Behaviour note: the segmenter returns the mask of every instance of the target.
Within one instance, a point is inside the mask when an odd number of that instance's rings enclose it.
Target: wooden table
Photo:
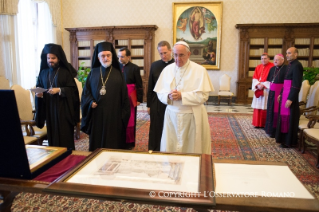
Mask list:
[[[216,205],[215,210],[223,210],[246,211],[297,211],[301,212],[312,211],[319,211],[319,201],[316,199],[307,199],[285,198],[256,197],[216,197]],[[49,183],[32,181],[33,180],[20,180],[4,178],[0,178],[0,193],[6,197],[5,203],[0,206],[0,211],[9,211],[13,200],[15,196],[20,192],[26,192],[46,194],[52,194],[43,190],[48,187]],[[249,161],[227,160],[214,160],[213,163],[225,163],[242,164],[265,165],[279,165],[286,166],[286,163],[271,162]],[[56,193],[54,193],[58,195],[69,196],[74,196],[88,198],[92,198],[92,196],[80,195],[70,195]],[[151,202],[135,201],[138,203],[158,204],[158,202]],[[101,199],[117,201],[120,199],[99,198],[95,199]],[[202,208],[198,208],[201,212],[206,210]],[[167,204],[163,203],[163,205],[169,205]],[[172,204],[178,206],[178,204]]]

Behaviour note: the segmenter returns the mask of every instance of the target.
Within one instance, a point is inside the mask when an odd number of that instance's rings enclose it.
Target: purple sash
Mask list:
[[[135,108],[131,100],[130,101],[130,109],[131,113],[129,121],[127,126],[126,135],[126,143],[130,143],[135,142],[134,132],[135,120]],[[130,95],[135,89],[135,84],[127,84],[128,94],[130,99]]]
[[[275,128],[277,127],[278,113],[279,108],[279,104],[277,100],[277,99],[280,94],[281,90],[283,86],[283,83],[271,83],[270,86],[270,90],[275,92],[274,101],[274,106],[273,123],[273,127]]]
[[[291,108],[285,108],[285,104],[287,100],[289,95],[292,82],[292,80],[284,80],[284,87],[282,96],[281,109],[280,116],[281,114],[281,132],[284,133],[288,133],[289,127],[290,109]]]

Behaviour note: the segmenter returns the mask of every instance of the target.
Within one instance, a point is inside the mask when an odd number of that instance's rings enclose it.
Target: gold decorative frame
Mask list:
[[[31,172],[33,172],[40,168],[54,159],[61,155],[67,151],[67,148],[63,147],[53,147],[45,146],[29,145],[25,145],[29,162],[29,164]]]
[[[222,17],[222,2],[198,2],[194,3],[186,2],[184,3],[173,3],[173,43],[183,40],[189,44],[191,53],[190,60],[202,65],[209,70],[220,70],[221,46],[221,39]]]
[[[211,167],[211,158],[209,155],[193,154],[163,153],[157,152],[153,153],[106,149],[97,149],[80,164],[62,176],[49,186],[46,190],[50,192],[77,194],[88,196],[97,196],[109,198],[142,201],[152,204],[156,204],[179,205],[213,208],[215,204],[215,198],[211,196],[207,196],[205,192],[214,190],[213,181],[213,173]],[[170,168],[165,167],[162,169],[163,164],[170,163]],[[184,164],[180,167],[176,167],[176,163]],[[164,176],[169,172],[169,178]],[[154,168],[154,164],[161,168]],[[175,173],[180,172],[180,175]]]

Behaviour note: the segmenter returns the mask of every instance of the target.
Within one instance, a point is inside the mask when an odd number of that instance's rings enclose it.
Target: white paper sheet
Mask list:
[[[150,190],[192,192],[198,192],[200,175],[200,157],[192,156],[168,155],[146,154],[111,152],[103,152],[91,161],[83,168],[69,179],[66,182],[89,184],[142,189]],[[172,168],[176,164],[182,164],[181,168]],[[177,181],[175,176],[179,172],[179,178]],[[166,176],[168,172],[170,176]]]
[[[40,93],[42,93],[48,90],[49,89],[40,88],[42,87],[36,87],[38,88],[34,88],[30,89],[31,92]]]
[[[215,192],[221,194],[236,194],[255,195],[265,197],[276,197],[314,199],[314,198],[287,166],[265,165],[237,164],[221,163],[214,163],[216,183],[215,188]]]

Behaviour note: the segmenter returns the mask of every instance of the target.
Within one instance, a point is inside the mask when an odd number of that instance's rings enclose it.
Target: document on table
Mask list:
[[[249,194],[253,193],[258,196],[269,197],[286,197],[310,199],[314,199],[314,198],[287,166],[265,165],[236,164],[225,163],[214,163],[215,172],[216,186],[215,193],[222,193]]]
[[[42,87],[36,87],[38,88],[34,88],[30,89],[31,92],[40,93],[42,93],[48,90],[49,89],[40,88]]]

